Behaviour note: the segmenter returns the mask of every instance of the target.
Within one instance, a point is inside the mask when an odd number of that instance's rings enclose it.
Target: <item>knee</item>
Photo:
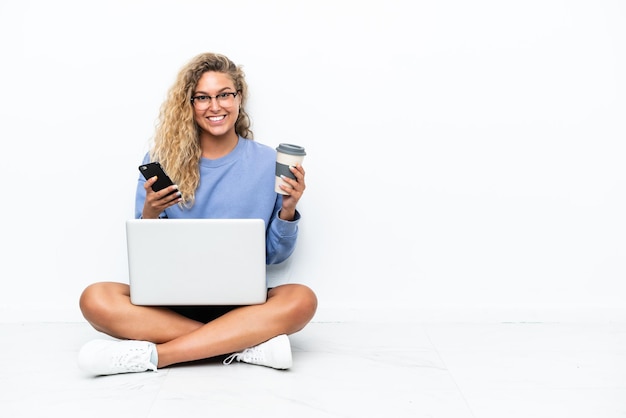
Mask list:
[[[308,287],[304,285],[294,285],[293,294],[291,300],[290,311],[289,315],[299,323],[301,328],[305,326],[313,317],[317,309],[317,305],[318,303],[316,294]]]
[[[83,315],[87,320],[91,321],[96,318],[102,317],[102,315],[106,314],[107,308],[107,292],[105,283],[96,283],[88,286],[82,293],[80,297],[79,304],[80,309]]]

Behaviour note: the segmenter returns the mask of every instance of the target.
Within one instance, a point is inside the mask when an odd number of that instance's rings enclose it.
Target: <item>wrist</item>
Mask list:
[[[293,221],[295,218],[295,210],[290,210],[288,211],[284,209],[281,209],[278,215],[278,217],[282,220],[289,221]]]

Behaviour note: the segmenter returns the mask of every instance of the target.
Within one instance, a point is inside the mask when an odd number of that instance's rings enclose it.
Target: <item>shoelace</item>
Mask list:
[[[147,369],[153,371],[157,369],[150,361],[146,361],[146,358],[149,354],[149,350],[143,347],[140,348],[136,347],[124,352],[123,352],[115,359],[114,366],[120,369],[125,369],[133,371],[142,371]]]
[[[254,347],[250,347],[252,348],[247,348],[243,351],[238,353],[234,353],[228,356],[223,362],[224,365],[228,365],[232,363],[236,358],[238,361],[253,362],[257,362],[262,359],[261,351]]]

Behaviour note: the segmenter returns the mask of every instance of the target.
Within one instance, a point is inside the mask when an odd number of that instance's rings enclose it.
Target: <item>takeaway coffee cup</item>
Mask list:
[[[275,191],[280,194],[287,194],[280,188],[280,184],[290,187],[290,185],[281,179],[281,175],[295,180],[295,176],[289,169],[290,166],[294,166],[298,163],[301,164],[306,154],[304,148],[298,145],[284,143],[280,143],[276,149],[277,155],[275,174]]]

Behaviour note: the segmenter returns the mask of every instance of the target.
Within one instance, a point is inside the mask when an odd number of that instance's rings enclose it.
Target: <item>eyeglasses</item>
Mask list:
[[[191,102],[197,110],[203,110],[207,109],[210,105],[211,99],[215,99],[220,106],[227,107],[233,105],[235,98],[239,92],[223,92],[215,96],[203,95],[198,95],[191,98]]]

